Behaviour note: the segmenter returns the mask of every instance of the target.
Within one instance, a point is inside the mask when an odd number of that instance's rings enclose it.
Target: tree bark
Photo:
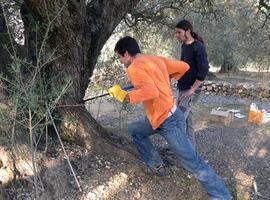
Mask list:
[[[2,5],[0,3],[0,61],[1,59],[0,66],[0,73],[3,74],[7,74],[7,67],[11,62],[11,57],[8,51],[12,52],[10,41],[8,35],[6,23],[4,16],[3,9]]]
[[[224,45],[224,51],[222,52],[223,58],[223,62],[221,66],[221,68],[219,72],[220,73],[224,73],[237,72],[238,70],[237,65],[236,67],[236,63],[234,59],[233,52],[230,47],[230,45],[227,40],[226,42],[225,40]]]
[[[46,40],[46,52],[56,50],[58,58],[51,64],[49,76],[57,76],[58,78],[54,80],[52,87],[56,87],[64,84],[67,77],[72,78],[72,87],[61,103],[65,105],[72,105],[76,104],[82,100],[85,94],[87,88],[98,57],[103,46],[121,20],[140,0],[120,0],[114,1],[94,0],[85,5],[85,1],[66,0],[25,0],[26,5],[31,9],[31,13],[39,24],[51,24],[50,31]],[[64,120],[61,127],[64,131],[71,130],[76,141],[95,151],[103,152],[112,148],[108,141],[110,135],[105,129],[101,127],[84,107],[77,107],[68,106],[58,109]],[[72,122],[67,121],[72,116]]]
[[[233,67],[232,63],[228,62],[230,61],[224,60],[221,66],[221,68],[219,72],[220,73],[227,73],[231,71]]]
[[[220,73],[224,73],[237,72],[238,70],[236,66],[229,60],[224,60],[221,66],[221,68],[219,72]]]
[[[40,47],[41,40],[41,36],[37,30],[36,30],[38,25],[36,21],[34,19],[31,13],[31,11],[25,3],[22,3],[20,10],[21,17],[24,25],[24,36],[25,42],[24,40],[25,51],[25,55],[28,61],[33,63],[35,65],[37,61],[37,52]]]
[[[11,34],[9,34],[8,29],[6,22],[6,18],[4,15],[4,8],[2,4],[0,4],[0,74],[5,76],[9,76],[10,78],[10,74],[8,68],[11,63],[12,63],[14,54],[17,56],[23,56],[24,54],[24,47],[16,43]],[[4,83],[0,83],[0,99],[2,100],[6,100],[7,96],[7,92],[2,85]]]

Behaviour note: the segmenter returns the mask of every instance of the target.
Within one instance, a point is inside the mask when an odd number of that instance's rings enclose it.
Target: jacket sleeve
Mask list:
[[[173,60],[164,58],[165,63],[167,67],[167,70],[171,78],[174,78],[175,80],[179,80],[189,69],[190,68],[188,64],[185,62],[177,60]]]
[[[135,67],[137,68],[128,69],[128,76],[134,87],[134,90],[133,90],[128,93],[129,97],[129,103],[134,104],[149,100],[155,98],[159,96],[159,92],[152,78],[147,73],[147,72],[139,67]]]
[[[197,76],[196,78],[201,81],[203,81],[207,75],[209,71],[209,66],[208,62],[207,55],[205,48],[203,45],[198,45],[197,48],[196,55],[197,53],[196,57],[196,61],[198,68]]]

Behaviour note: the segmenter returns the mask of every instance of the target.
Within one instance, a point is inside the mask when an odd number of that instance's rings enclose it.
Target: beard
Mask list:
[[[128,68],[131,63],[132,62],[129,62],[124,64],[125,68]]]

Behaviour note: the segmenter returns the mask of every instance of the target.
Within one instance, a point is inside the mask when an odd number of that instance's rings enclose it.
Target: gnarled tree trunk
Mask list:
[[[52,64],[50,68],[50,75],[59,75],[59,78],[52,83],[52,87],[56,86],[63,85],[66,77],[72,78],[72,87],[61,103],[68,106],[63,107],[58,110],[61,114],[65,122],[62,125],[62,129],[71,131],[76,140],[95,151],[102,152],[112,152],[112,147],[109,143],[109,133],[97,123],[84,106],[69,106],[78,104],[83,98],[98,57],[103,46],[121,20],[139,1],[137,0],[126,0],[108,1],[100,0],[90,1],[86,5],[86,1],[62,0],[25,0],[26,4],[30,8],[35,20],[41,24],[51,25],[49,34],[46,40],[46,51],[50,51],[57,50],[57,58]],[[72,116],[72,123],[69,120]]]
[[[234,56],[233,58],[233,54],[230,50],[229,52],[226,50],[227,51],[223,52],[223,62],[221,66],[221,68],[219,72],[220,73],[224,73],[237,72],[238,70],[237,66],[235,65]],[[230,48],[226,48],[228,49]]]
[[[3,74],[7,74],[7,67],[11,62],[12,61],[10,55],[9,56],[9,51],[12,52],[12,49],[9,37],[6,23],[5,19],[2,5],[0,3],[0,53],[0,73]]]
[[[8,27],[6,23],[6,19],[7,17],[5,11],[7,10],[2,6],[4,5],[0,4],[0,74],[6,76],[10,76],[8,68],[10,64],[11,64],[13,60],[12,59],[13,54],[14,54],[18,57],[24,57],[25,55],[25,49],[23,45],[19,45],[18,42],[17,44],[12,36],[12,34],[8,31]],[[0,84],[0,96],[1,100],[6,98],[6,93],[3,87]]]

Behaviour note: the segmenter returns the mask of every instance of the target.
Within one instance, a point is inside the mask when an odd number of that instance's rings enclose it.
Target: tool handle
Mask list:
[[[126,91],[132,89],[134,87],[131,85],[126,86],[122,87],[123,88],[121,89]]]
[[[84,102],[96,99],[102,97],[109,95],[109,93],[107,93],[97,96],[89,98],[86,99],[79,102],[80,103],[84,103]],[[134,87],[131,85],[127,85],[129,86],[125,86],[121,88],[121,89],[126,91],[131,89]]]
[[[102,97],[109,95],[109,93],[107,93],[97,96],[89,98],[86,99],[79,102],[80,103],[84,103],[84,102],[96,99]]]

